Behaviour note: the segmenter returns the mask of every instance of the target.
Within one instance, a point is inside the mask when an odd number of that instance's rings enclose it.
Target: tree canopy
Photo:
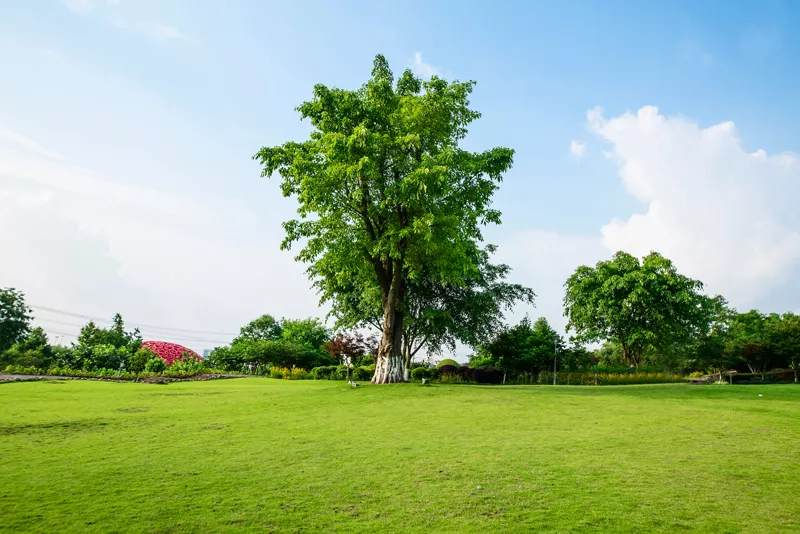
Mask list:
[[[8,349],[27,334],[30,329],[31,314],[31,310],[25,303],[24,294],[13,288],[4,288],[0,290],[0,354]]]
[[[285,222],[284,249],[301,240],[305,245],[296,258],[309,264],[308,272],[323,301],[334,301],[342,295],[362,290],[367,274],[380,295],[382,332],[374,383],[403,381],[402,338],[409,283],[422,277],[446,286],[459,286],[479,272],[478,260],[482,225],[499,222],[501,213],[491,208],[491,198],[503,174],[512,164],[513,150],[501,147],[475,153],[459,148],[469,125],[481,115],[468,106],[474,82],[448,82],[436,76],[424,82],[407,70],[396,81],[384,56],[375,57],[371,78],[357,91],[315,85],[313,99],[298,106],[302,119],[309,119],[313,129],[308,140],[263,148],[254,156],[263,166],[262,176],[281,175],[283,195],[297,197],[299,219]]]
[[[653,251],[641,261],[626,252],[617,252],[611,260],[598,262],[595,267],[580,266],[565,284],[566,291],[564,299],[565,313],[569,320],[568,327],[574,329],[580,342],[593,342],[614,339],[619,342],[623,357],[629,364],[639,367],[647,351],[653,348],[662,349],[676,342],[684,342],[708,327],[713,301],[701,293],[702,283],[680,274],[670,260]]]

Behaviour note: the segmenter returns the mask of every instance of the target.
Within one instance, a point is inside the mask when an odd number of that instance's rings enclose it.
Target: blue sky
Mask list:
[[[795,309],[797,260],[800,256],[800,225],[788,200],[798,187],[798,75],[796,64],[800,8],[792,2],[504,2],[409,2],[382,5],[372,2],[205,2],[126,0],[38,1],[7,3],[0,7],[0,158],[0,246],[20,253],[0,269],[0,285],[16,285],[37,305],[103,318],[119,310],[134,322],[162,325],[179,341],[183,334],[171,328],[230,333],[259,313],[300,316],[321,315],[299,265],[277,249],[281,221],[291,216],[294,205],[279,195],[276,183],[258,179],[258,168],[249,158],[261,146],[301,138],[309,131],[292,109],[309,96],[314,83],[356,88],[367,78],[375,53],[384,53],[397,73],[410,66],[420,74],[478,80],[472,104],[483,113],[465,144],[474,150],[502,144],[516,149],[515,165],[495,199],[505,225],[486,231],[490,241],[501,244],[500,259],[513,265],[515,280],[530,284],[540,296],[537,308],[516,313],[543,314],[560,327],[560,284],[579,263],[598,261],[620,247],[641,255],[655,248],[740,307],[759,306],[773,312]],[[223,339],[196,334],[193,349]],[[72,334],[78,328],[62,323],[60,332]]]

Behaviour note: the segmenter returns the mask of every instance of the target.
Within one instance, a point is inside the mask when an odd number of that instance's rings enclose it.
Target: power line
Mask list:
[[[201,342],[206,343],[227,344],[229,341],[217,340],[210,340],[193,337],[181,337],[172,335],[168,332],[164,333],[156,331],[157,332],[152,332],[159,337],[161,337],[175,341],[180,341]],[[34,318],[34,322],[48,322],[57,323],[59,324],[81,328],[85,325],[63,321],[62,321],[45,317]],[[149,330],[155,330],[154,328]]]
[[[218,335],[231,336],[236,336],[239,334],[224,332],[216,332],[196,330],[169,327],[165,327],[140,323],[129,323],[131,326],[143,328],[147,328],[165,331],[180,332],[196,334]],[[112,323],[110,320],[62,310],[36,305],[30,305],[31,308],[63,315],[71,316],[101,322]]]
[[[157,337],[164,340],[185,342],[206,343],[220,345],[225,345],[229,343],[228,341],[203,339],[188,337],[178,337],[159,333],[155,333],[156,335],[151,337]],[[68,335],[77,338],[78,336],[74,334],[64,334],[60,332],[52,331],[54,333],[60,335]],[[35,319],[35,322],[42,321],[51,321],[48,319]],[[61,322],[63,324],[74,326],[80,326],[78,325],[73,325],[69,323]]]

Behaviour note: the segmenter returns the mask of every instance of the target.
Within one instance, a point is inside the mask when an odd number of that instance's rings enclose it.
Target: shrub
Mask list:
[[[311,370],[311,377],[316,380],[326,380],[330,379],[332,374],[337,370],[337,366],[319,366],[321,367],[316,367]]]
[[[205,363],[194,359],[190,357],[187,357],[181,360],[175,360],[169,367],[170,370],[176,372],[186,372],[197,373],[202,372],[205,368]]]
[[[272,367],[269,374],[270,378],[282,379],[284,376],[284,368]]]
[[[167,369],[167,365],[163,359],[159,357],[150,359],[145,366],[145,371],[153,373],[163,373]]]
[[[412,380],[420,380],[420,381],[424,378],[428,378],[428,369],[424,367],[419,367],[411,369],[410,375]]]
[[[473,369],[472,379],[479,384],[500,384],[503,380],[503,373],[496,368],[488,367],[479,368]]]
[[[372,379],[373,371],[375,370],[370,370],[365,367],[356,367],[352,369],[352,379],[358,381],[368,381]]]
[[[558,373],[557,378],[557,384],[562,385],[621,385],[642,384],[672,383],[684,381],[682,377],[675,374],[659,372],[657,373],[601,373]],[[544,372],[539,375],[539,383],[546,384],[553,384],[553,372]]]
[[[471,382],[467,380],[455,373],[448,374],[441,374],[439,377],[439,382],[446,384],[460,384],[467,383]]]
[[[447,375],[455,375],[458,371],[458,367],[455,365],[446,364],[438,366],[438,373],[440,377]]]
[[[136,373],[144,371],[147,364],[150,360],[157,357],[153,352],[146,348],[139,348],[130,358],[127,365],[127,370]]]
[[[283,369],[283,378],[289,380],[302,380],[310,378],[310,373],[304,369],[300,368],[293,368],[291,369]]]
[[[459,363],[453,359],[443,359],[442,361],[437,364],[437,368],[441,369],[444,366],[449,366],[458,367]]]
[[[411,376],[412,380],[421,380],[424,378],[431,380],[436,379],[438,376],[440,371],[436,368],[420,367],[411,369]]]

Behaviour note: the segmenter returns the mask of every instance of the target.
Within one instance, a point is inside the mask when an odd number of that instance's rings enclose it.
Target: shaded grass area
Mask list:
[[[690,386],[682,384],[605,387],[395,385],[351,389],[344,384],[325,381],[288,381],[253,378],[240,380],[159,385],[76,381],[0,384],[0,531],[175,532],[251,531],[256,532],[425,532],[626,531],[783,532],[800,530],[800,387],[789,385],[751,386]]]

